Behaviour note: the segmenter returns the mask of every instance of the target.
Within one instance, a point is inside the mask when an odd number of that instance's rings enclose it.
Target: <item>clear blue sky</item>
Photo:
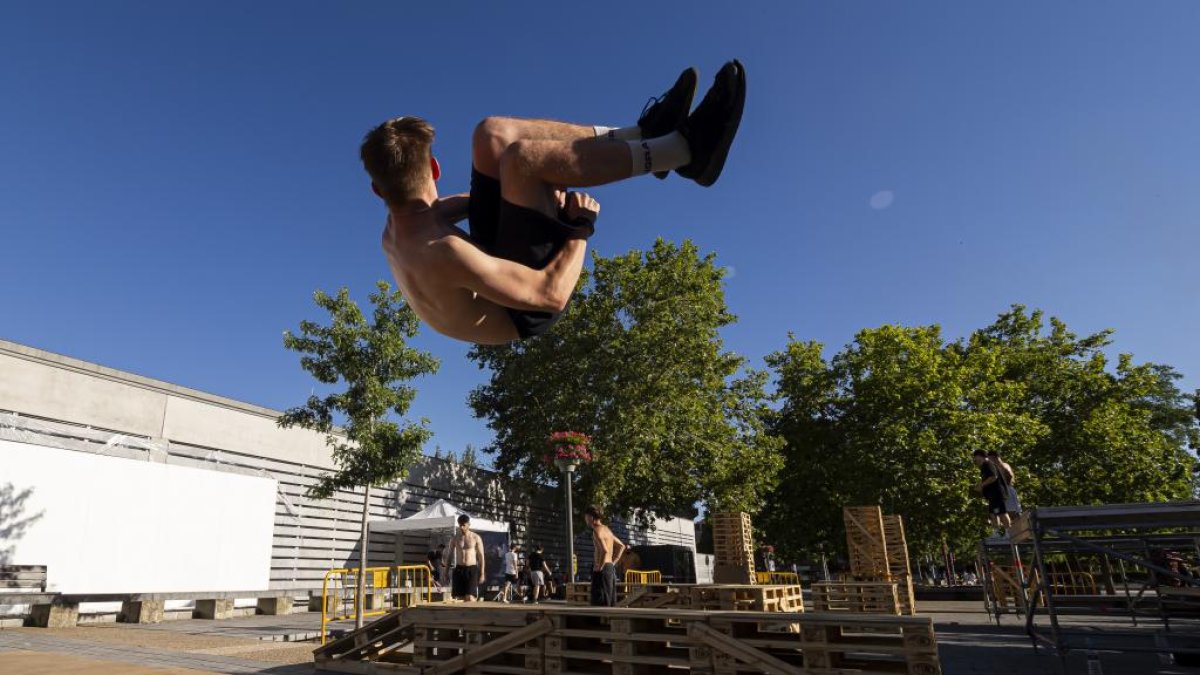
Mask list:
[[[728,346],[760,365],[762,356],[783,346],[788,332],[840,349],[858,329],[889,323],[941,324],[951,338],[985,325],[1013,302],[1044,308],[1080,333],[1115,327],[1118,349],[1180,369],[1187,388],[1200,387],[1200,272],[1200,40],[1200,5],[1184,2],[472,3],[328,2],[8,2],[0,11],[0,337],[266,406],[282,408],[304,401],[311,382],[281,345],[281,331],[317,314],[310,293],[347,284],[360,299],[388,270],[378,244],[385,211],[371,195],[355,154],[364,131],[398,113],[424,115],[438,127],[444,194],[467,189],[470,128],[486,114],[541,116],[617,126],[633,123],[647,97],[662,92],[686,64],[700,67],[705,84],[725,59],[738,56],[747,66],[749,94],[742,131],[720,182],[708,191],[674,177],[663,184],[649,177],[595,191],[604,208],[594,246],[606,255],[649,246],[656,236],[693,239],[733,269],[726,295],[740,322],[725,332]],[[466,347],[426,331],[417,343],[443,359],[442,373],[421,383],[413,413],[428,416],[442,448],[487,444],[491,435],[465,406],[466,393],[484,377],[465,357]]]

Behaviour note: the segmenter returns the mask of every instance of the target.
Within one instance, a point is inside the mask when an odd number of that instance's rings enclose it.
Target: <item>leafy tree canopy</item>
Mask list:
[[[369,319],[342,287],[334,297],[318,290],[314,295],[315,303],[329,314],[329,324],[302,320],[298,333],[284,332],[284,347],[301,354],[301,367],[329,389],[342,388],[324,396],[310,395],[305,405],[287,410],[278,420],[280,427],[301,427],[325,434],[337,471],[325,474],[309,491],[310,497],[329,497],[336,489],[348,489],[361,485],[380,485],[402,478],[421,455],[421,449],[431,436],[426,421],[399,423],[388,418],[393,414],[403,419],[417,391],[408,383],[419,376],[436,373],[439,363],[432,355],[408,346],[407,341],[417,334],[419,319],[387,282],[380,281],[370,299],[373,309]]]
[[[997,450],[1016,470],[1016,482],[1024,506],[1138,502],[1189,498],[1193,494],[1195,461],[1186,449],[1200,441],[1191,399],[1176,388],[1177,373],[1164,364],[1135,364],[1131,355],[1120,354],[1114,367],[1104,350],[1110,343],[1111,330],[1079,338],[1053,317],[1046,328],[1042,312],[1015,305],[992,324],[960,341],[946,342],[937,326],[917,327],[886,326],[860,331],[851,344],[826,361],[822,344],[791,339],[785,348],[767,358],[778,380],[779,413],[770,421],[770,430],[786,439],[785,466],[760,526],[789,553],[802,555],[843,547],[842,506],[880,503],[887,512],[904,515],[909,543],[916,553],[934,553],[944,540],[960,552],[968,552],[985,532],[983,502],[971,489],[980,476],[969,455],[973,449]]]
[[[595,460],[580,476],[581,503],[596,501],[615,511],[640,516],[687,512],[700,500],[714,510],[757,510],[781,463],[778,440],[766,433],[763,420],[768,416],[767,373],[744,369],[745,359],[725,349],[718,331],[736,320],[727,310],[722,283],[724,270],[689,241],[679,245],[659,239],[651,249],[608,258],[593,255],[594,273],[584,280],[565,316],[553,330],[539,338],[502,346],[474,347],[470,357],[492,373],[489,381],[472,392],[469,403],[496,433],[495,468],[535,480],[557,481],[560,472],[544,461],[547,437],[554,431],[580,431],[592,437]]]

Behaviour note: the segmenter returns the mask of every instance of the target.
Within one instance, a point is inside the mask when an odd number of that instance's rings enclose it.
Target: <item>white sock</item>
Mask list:
[[[604,137],[610,140],[620,140],[627,141],[640,140],[642,136],[641,128],[636,125],[629,127],[617,128],[597,125],[593,126],[595,137]]]
[[[631,150],[632,168],[632,175],[636,176],[656,171],[667,171],[678,168],[687,164],[691,161],[691,153],[687,142],[680,132],[676,131],[662,137],[628,142]]]

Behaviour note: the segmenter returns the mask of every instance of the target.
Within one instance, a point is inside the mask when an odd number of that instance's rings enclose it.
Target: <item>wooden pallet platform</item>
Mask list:
[[[634,584],[620,582],[616,584],[617,596],[617,607],[648,607],[652,608],[673,607],[689,607],[691,602],[689,589],[691,585],[668,584],[664,583],[652,584]],[[590,605],[590,582],[570,582],[566,588],[566,601],[568,605],[585,606]]]
[[[407,675],[463,672],[523,675],[590,673],[633,675],[688,671],[725,675],[736,673],[774,673],[804,675],[940,675],[933,624],[929,618],[828,613],[817,614],[576,607],[544,605],[529,607],[483,603],[417,606],[394,613],[313,652],[318,671]],[[407,661],[398,653],[398,645],[413,645],[413,653]],[[777,630],[781,621],[799,627],[791,632]]]
[[[843,512],[851,569],[851,573],[858,578],[886,578],[890,573],[882,512],[879,506],[855,506],[843,508]]]
[[[691,597],[690,608],[696,610],[777,612],[804,612],[804,604],[801,586],[797,585],[698,585],[691,588]]]
[[[903,614],[896,582],[829,581],[831,582],[815,582],[812,586],[812,598],[813,610],[817,612],[836,611],[898,615]]]

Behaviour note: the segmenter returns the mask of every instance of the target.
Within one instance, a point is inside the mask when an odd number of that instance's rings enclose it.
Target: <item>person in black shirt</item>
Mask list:
[[[544,557],[544,549],[541,545],[537,545],[528,559],[532,588],[532,602],[536,604],[542,595],[548,595],[545,591],[546,583],[549,577],[550,571]]]
[[[437,549],[429,551],[427,555],[427,565],[431,571],[432,579],[436,585],[441,586],[442,582],[442,570],[443,566],[445,543],[438,545]]]
[[[981,481],[976,487],[976,491],[980,492],[988,502],[989,522],[994,526],[1007,530],[1012,523],[1007,511],[1005,500],[1007,492],[1007,484],[1001,472],[988,460],[987,453],[982,450],[974,450],[973,455],[973,460],[980,470],[981,476]]]

